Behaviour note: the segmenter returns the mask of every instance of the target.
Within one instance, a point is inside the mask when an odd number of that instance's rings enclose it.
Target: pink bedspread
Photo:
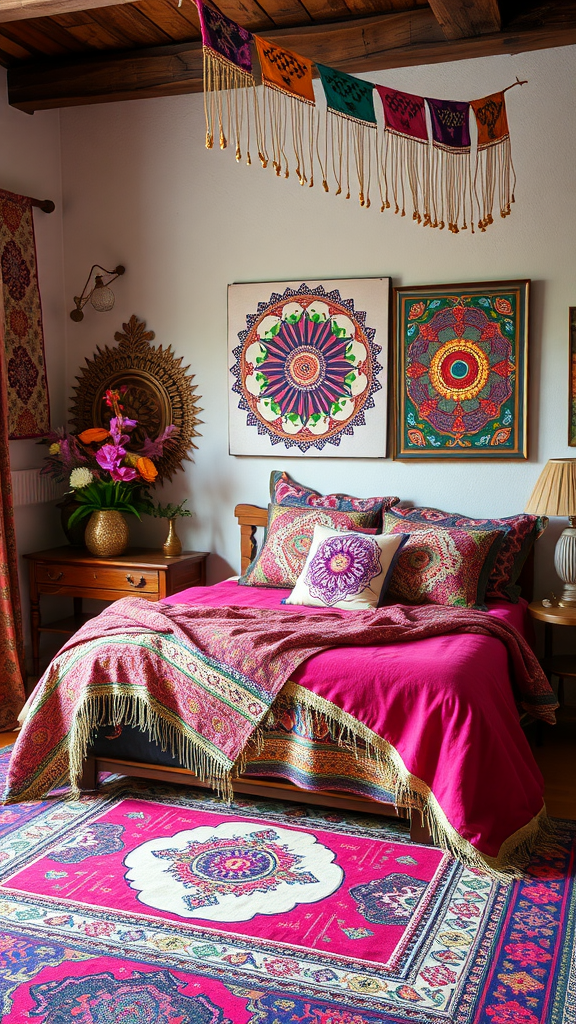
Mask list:
[[[507,653],[504,643],[494,638],[470,634],[459,634],[379,647],[333,648],[312,657],[293,673],[293,680],[346,711],[394,746],[409,771],[428,785],[453,828],[485,856],[496,857],[505,840],[531,821],[543,807],[543,780],[519,721],[508,670]],[[168,603],[180,603],[277,608],[314,615],[324,610],[280,605],[290,591],[240,586],[233,580],[210,587],[189,589],[166,599]],[[526,637],[526,604],[493,603],[488,612],[509,622]]]

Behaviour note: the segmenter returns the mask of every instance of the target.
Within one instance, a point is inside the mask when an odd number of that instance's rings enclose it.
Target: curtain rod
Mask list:
[[[31,198],[31,205],[39,208],[46,213],[52,213],[55,209],[55,204],[52,200],[46,199],[42,200],[34,198]]]

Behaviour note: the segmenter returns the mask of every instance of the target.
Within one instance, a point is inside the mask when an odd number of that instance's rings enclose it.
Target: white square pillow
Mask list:
[[[314,528],[312,543],[303,569],[290,595],[283,603],[289,605],[301,605],[356,610],[374,609],[378,606],[385,593],[398,556],[409,535],[402,534],[388,535],[368,535],[357,532],[344,532],[317,524]]]

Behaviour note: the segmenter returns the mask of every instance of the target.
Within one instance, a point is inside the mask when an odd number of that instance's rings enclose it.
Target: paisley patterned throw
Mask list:
[[[0,190],[0,263],[3,288],[6,372],[8,385],[9,436],[11,440],[42,437],[50,431],[50,417],[44,348],[43,323],[37,272],[35,239],[31,200],[26,197]]]
[[[270,497],[273,504],[298,507],[319,507],[328,508],[340,511],[379,511],[386,510],[398,504],[400,499],[395,496],[364,498],[358,498],[342,493],[323,495],[312,488],[297,483],[284,471],[272,471],[270,479]]]

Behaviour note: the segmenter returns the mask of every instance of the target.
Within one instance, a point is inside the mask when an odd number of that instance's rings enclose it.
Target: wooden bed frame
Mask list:
[[[344,810],[358,811],[383,816],[410,820],[410,837],[415,842],[432,846],[432,839],[428,828],[424,823],[420,812],[414,809],[410,812],[391,803],[375,801],[369,798],[349,796],[333,791],[312,791],[304,790],[290,783],[280,783],[262,778],[256,779],[240,776],[234,783],[234,791],[239,794],[272,798]],[[92,790],[97,789],[98,773],[108,772],[168,783],[174,783],[209,789],[209,785],[200,781],[192,770],[160,765],[154,765],[98,755],[86,759],[81,784],[81,789]],[[235,515],[240,527],[241,541],[241,572],[245,572],[256,553],[256,529],[267,526],[268,512],[266,508],[240,503],[235,509]],[[533,583],[534,564],[533,548],[519,580],[524,595],[531,599]]]

